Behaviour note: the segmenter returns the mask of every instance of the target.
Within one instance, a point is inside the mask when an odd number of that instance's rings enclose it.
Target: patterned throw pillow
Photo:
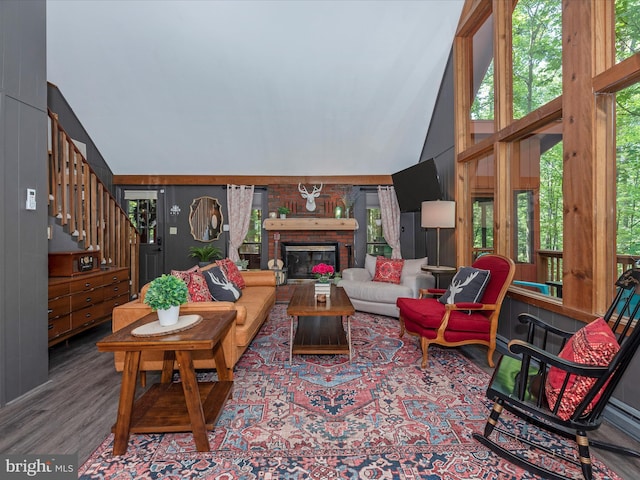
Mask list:
[[[236,302],[242,295],[241,290],[233,282],[229,281],[222,270],[220,266],[215,266],[203,272],[211,295],[214,301],[225,301]]]
[[[243,277],[239,270],[233,261],[228,258],[224,258],[226,259],[216,261],[216,266],[217,264],[221,268],[228,280],[232,282],[241,289],[245,289],[246,285]]]
[[[595,366],[607,366],[618,351],[619,347],[616,338],[611,329],[603,318],[599,318],[577,331],[569,340],[559,354],[560,358],[577,363]],[[595,378],[579,376],[571,373],[557,413],[560,418],[564,420],[569,419],[577,407],[591,388],[597,382]],[[554,408],[567,373],[553,365],[549,370],[545,387],[545,391],[550,408]],[[586,409],[585,413],[590,412],[599,397],[599,393]]]
[[[170,274],[183,280],[187,286],[188,290],[188,302],[198,302],[211,301],[212,299],[204,276],[198,266],[195,266],[186,271],[182,271],[172,270]]]
[[[461,267],[453,278],[450,285],[442,296],[438,300],[444,304],[467,303],[477,303],[481,300],[490,278],[490,271],[478,269],[471,267]]]
[[[376,266],[373,281],[391,283],[400,285],[402,270],[404,263],[404,259],[390,259],[380,256],[378,256],[376,260]]]

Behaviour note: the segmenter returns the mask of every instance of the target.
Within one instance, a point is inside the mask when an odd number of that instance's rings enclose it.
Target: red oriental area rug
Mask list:
[[[416,479],[443,480],[472,479],[530,479],[539,478],[496,456],[472,438],[472,433],[482,431],[490,405],[484,394],[490,377],[454,349],[430,348],[429,367],[423,371],[419,367],[421,357],[417,339],[413,337],[398,338],[399,326],[396,319],[357,312],[352,321],[353,361],[349,363],[347,355],[296,355],[291,365],[288,360],[289,322],[284,305],[276,305],[271,316],[236,366],[233,396],[227,403],[215,429],[209,433],[211,452],[196,452],[191,433],[132,435],[127,453],[122,456],[112,456],[112,434],[103,442],[79,470],[81,479],[175,479],[194,478],[231,479]],[[543,438],[551,451],[573,456],[575,447],[530,427],[524,433]],[[580,473],[550,455],[542,461],[570,477],[581,478]],[[613,479],[620,478],[595,459],[595,479]],[[523,449],[511,439],[503,438],[505,448]],[[215,377],[215,372],[201,372],[201,379]]]

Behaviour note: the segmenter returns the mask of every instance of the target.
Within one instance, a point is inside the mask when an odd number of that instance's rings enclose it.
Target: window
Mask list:
[[[469,174],[469,182],[472,201],[471,208],[472,227],[470,232],[472,236],[471,241],[474,261],[479,256],[485,253],[492,253],[494,250],[494,191],[495,177],[493,156],[489,155],[472,161],[467,166],[467,170]]]
[[[562,41],[561,0],[519,0],[514,10],[512,19],[513,25],[512,31],[513,105],[514,118],[520,118],[562,94]]]
[[[471,105],[470,117],[473,122],[472,138],[476,143],[494,132],[494,73],[493,50],[493,16],[491,15],[473,36],[473,65],[472,86],[474,94],[473,101]]]
[[[153,244],[157,242],[157,191],[141,191],[127,190],[125,193],[126,211],[130,220],[137,230],[140,235],[140,242],[144,244]]]
[[[616,23],[615,27],[616,33],[616,60],[621,61],[631,56],[640,50],[640,0],[615,0],[615,13]]]
[[[262,223],[262,193],[254,193],[249,228],[242,245],[239,247],[238,252],[241,259],[248,261],[247,269],[261,269]]]
[[[483,253],[489,253],[493,252],[494,246],[494,233],[493,222],[494,216],[493,209],[494,203],[492,197],[477,197],[473,199],[472,207],[473,215],[473,256],[474,260]]]
[[[616,192],[617,237],[616,241],[618,261],[617,268],[619,273],[635,259],[640,257],[640,124],[640,84],[636,84],[619,92],[616,96],[616,174],[617,183]]]
[[[366,193],[367,234],[366,243],[366,253],[376,256],[380,256],[391,257],[391,249],[386,242],[383,235],[380,207],[377,193]]]

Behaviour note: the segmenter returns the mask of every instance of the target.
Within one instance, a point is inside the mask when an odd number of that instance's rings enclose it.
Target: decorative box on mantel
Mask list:
[[[331,291],[331,282],[327,283],[323,283],[317,282],[315,284],[315,296],[321,295],[325,295],[329,298]]]

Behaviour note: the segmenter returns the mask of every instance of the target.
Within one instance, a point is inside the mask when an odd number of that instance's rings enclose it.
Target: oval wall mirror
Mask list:
[[[193,238],[198,241],[209,242],[218,239],[222,230],[223,218],[220,204],[216,198],[205,196],[194,198],[190,207],[189,221]]]

